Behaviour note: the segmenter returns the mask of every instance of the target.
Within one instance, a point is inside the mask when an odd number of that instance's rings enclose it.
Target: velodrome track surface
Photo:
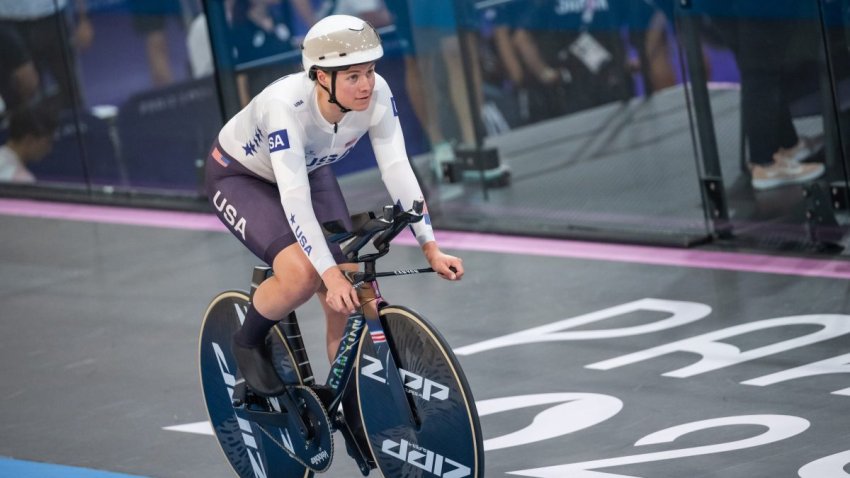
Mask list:
[[[437,231],[444,249],[463,257],[468,275],[457,285],[431,277],[405,277],[381,282],[388,300],[417,309],[437,325],[458,353],[481,411],[486,449],[486,476],[575,477],[787,477],[822,478],[850,476],[850,419],[846,413],[850,399],[847,307],[849,262],[708,251],[607,245]],[[207,430],[197,370],[197,341],[201,315],[210,299],[221,290],[246,288],[256,261],[208,215],[0,200],[2,217],[0,353],[4,386],[0,390],[0,458],[0,477],[114,478],[127,475],[153,477],[229,477],[234,475]],[[317,375],[327,372],[321,348],[323,327],[315,300],[299,312]],[[401,238],[382,268],[421,267],[423,260],[409,238]],[[339,452],[327,478],[360,476],[349,457]]]

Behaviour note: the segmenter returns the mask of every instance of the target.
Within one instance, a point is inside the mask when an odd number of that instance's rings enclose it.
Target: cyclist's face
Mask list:
[[[337,73],[336,86],[336,96],[339,103],[354,111],[362,111],[368,108],[370,103],[375,83],[375,62],[366,64],[356,65]]]

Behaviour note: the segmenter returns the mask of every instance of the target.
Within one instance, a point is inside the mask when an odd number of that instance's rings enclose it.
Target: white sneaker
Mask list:
[[[451,162],[455,160],[454,150],[450,142],[441,142],[434,146],[432,150],[433,159],[432,160],[432,165],[435,176],[439,182],[444,178],[443,177],[442,165],[447,162]]]
[[[824,146],[824,141],[823,136],[811,137],[800,136],[798,143],[794,146],[788,149],[781,149],[776,155],[781,157],[790,161],[799,162],[803,161],[820,152]]]
[[[824,165],[819,163],[801,163],[776,155],[772,164],[766,165],[752,164],[752,186],[758,190],[764,190],[791,184],[797,184],[806,182],[818,178],[824,173],[825,169]]]

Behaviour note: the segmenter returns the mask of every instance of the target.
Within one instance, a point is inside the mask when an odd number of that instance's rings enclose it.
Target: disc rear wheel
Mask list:
[[[232,399],[237,377],[236,363],[231,351],[231,337],[240,326],[249,302],[248,295],[241,291],[229,291],[218,295],[209,305],[203,321],[199,343],[199,362],[203,393],[213,431],[228,461],[240,478],[310,478],[314,474],[304,466],[291,458],[282,448],[255,424],[239,416],[233,406]],[[291,364],[284,363],[289,355],[280,341],[272,333],[272,345],[276,368],[285,382],[300,384],[300,379]],[[276,428],[266,428],[270,435],[279,436],[283,430]]]

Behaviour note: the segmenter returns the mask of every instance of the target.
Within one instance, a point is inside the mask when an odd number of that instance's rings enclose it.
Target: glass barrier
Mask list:
[[[843,196],[847,183],[841,135],[837,127],[841,109],[839,92],[846,73],[846,41],[840,20],[841,2],[826,0],[797,0],[716,2],[708,0],[693,0],[677,6],[676,13],[681,28],[694,41],[685,45],[694,101],[693,120],[701,145],[702,166],[714,176],[724,197],[715,199],[716,207],[725,209],[726,235],[741,244],[758,244],[784,248],[841,249],[842,229],[836,220],[835,200]],[[831,56],[827,53],[825,39],[830,39],[837,47]]]
[[[426,193],[435,223],[442,228],[687,245],[717,239],[768,247],[843,248],[847,208],[847,172],[850,89],[850,0],[795,0],[718,2],[707,0],[169,0],[56,0],[0,3],[0,194],[17,194],[22,190],[77,191],[112,198],[144,194],[204,201],[201,166],[221,126],[267,84],[284,75],[301,70],[300,43],[308,28],[319,18],[340,12],[368,19],[381,33],[385,54],[376,68],[392,89],[408,153]],[[367,139],[354,144],[345,160],[333,164],[352,211],[377,208],[388,200]]]
[[[468,1],[414,2],[409,2],[421,82],[431,109],[426,125],[433,154],[419,163],[431,189],[430,205],[437,213],[436,221],[444,227],[577,237],[587,236],[686,244],[704,240],[710,232],[705,220],[700,189],[701,176],[695,158],[672,12],[643,0],[623,1],[595,0]]]
[[[827,63],[830,75],[826,84],[831,90],[832,103],[827,102],[826,108],[833,111],[826,116],[826,121],[834,121],[838,124],[828,125],[827,130],[836,134],[831,138],[827,138],[827,166],[831,171],[829,187],[816,191],[829,207],[813,208],[810,221],[821,225],[820,229],[816,228],[809,235],[819,246],[823,244],[846,247],[844,226],[848,223],[850,208],[847,190],[850,177],[848,165],[850,158],[850,92],[850,0],[823,0],[820,5],[820,13],[825,33]]]
[[[54,0],[50,2],[0,2],[0,40],[11,64],[12,75],[1,80],[5,145],[27,173],[10,180],[24,178],[38,188],[95,192],[107,195],[141,193],[197,197],[201,187],[199,166],[222,122],[207,33],[200,3],[193,0]],[[33,139],[42,140],[42,148],[29,147]]]

